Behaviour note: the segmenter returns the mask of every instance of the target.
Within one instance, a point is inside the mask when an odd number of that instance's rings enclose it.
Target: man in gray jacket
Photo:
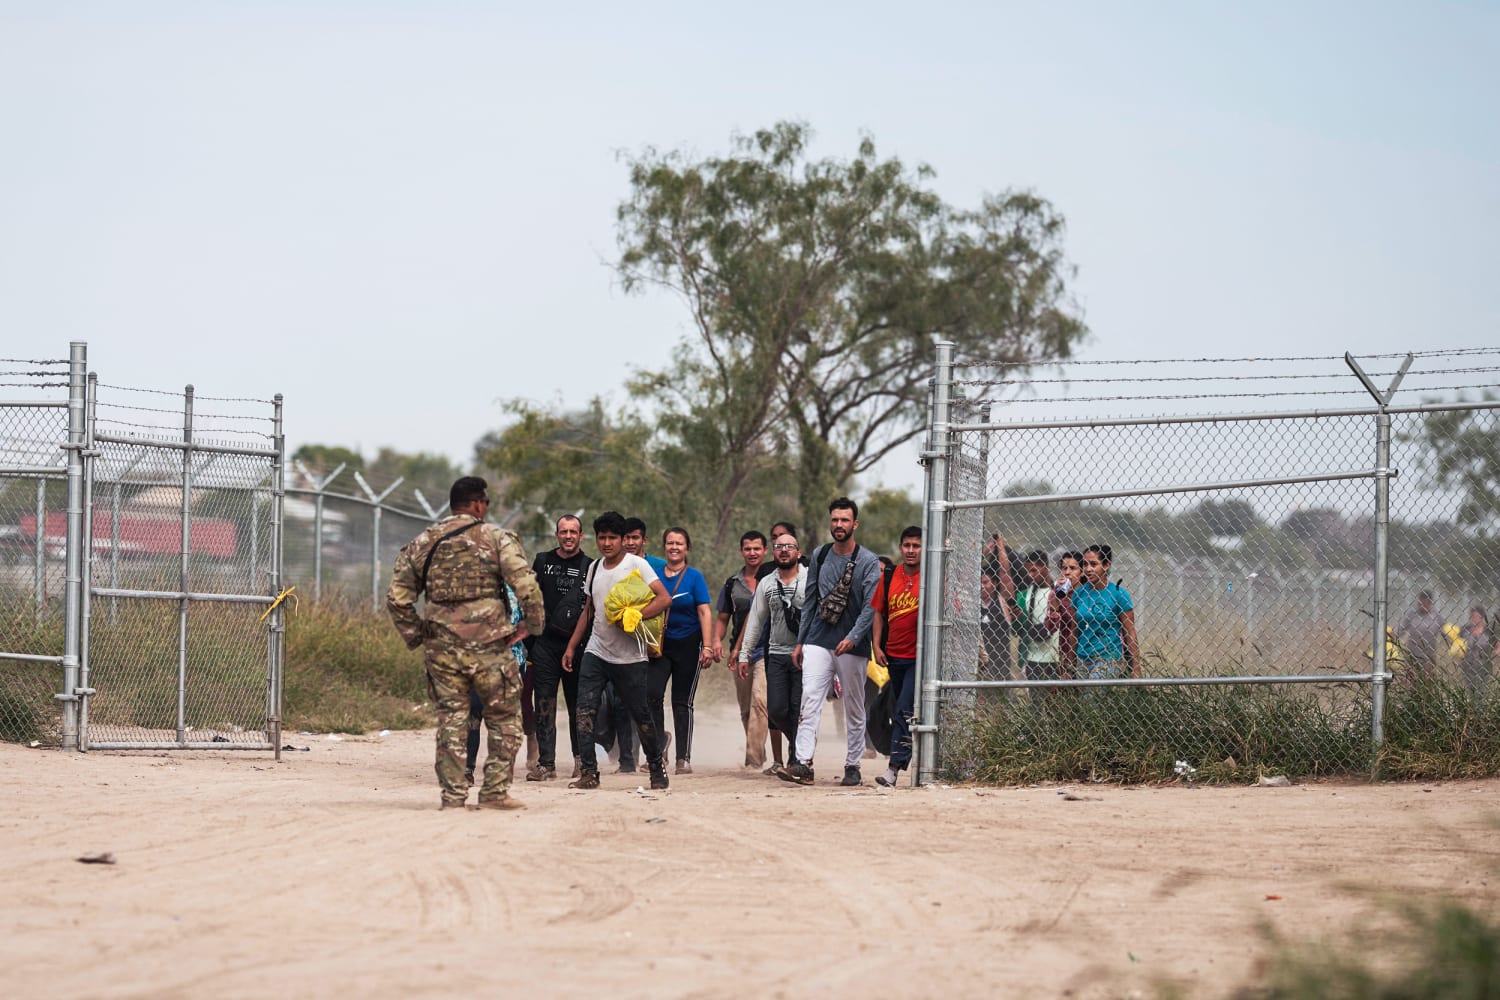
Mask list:
[[[791,663],[805,600],[806,567],[800,564],[800,549],[794,534],[784,531],[773,536],[774,570],[760,579],[751,603],[737,657],[741,674],[750,668],[755,651],[759,649],[764,636],[767,651],[761,677],[756,681],[763,686],[768,718],[780,733],[796,735],[802,692],[802,672]],[[780,775],[784,765],[777,763],[770,773]],[[763,730],[759,742],[765,742]],[[775,746],[779,757],[780,743]]]
[[[881,565],[876,554],[856,544],[858,504],[846,497],[838,497],[829,504],[831,543],[815,550],[806,582],[806,595],[797,644],[791,653],[794,666],[802,669],[803,691],[794,758],[779,776],[790,782],[806,785],[814,783],[812,763],[823,704],[836,681],[841,688],[847,737],[846,760],[842,786],[862,785],[860,765],[865,743],[864,677],[871,648],[871,628],[875,610],[869,605],[881,578]]]

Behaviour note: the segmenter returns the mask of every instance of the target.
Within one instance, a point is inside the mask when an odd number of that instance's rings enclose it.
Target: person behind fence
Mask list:
[[[623,550],[624,517],[616,511],[606,511],[594,519],[593,527],[600,558],[590,568],[585,584],[588,601],[563,656],[563,668],[579,670],[579,731],[582,756],[580,775],[568,787],[594,790],[600,783],[594,739],[595,720],[600,708],[600,696],[606,683],[612,683],[627,707],[648,762],[652,789],[666,789],[670,784],[664,768],[662,735],[657,729],[647,703],[647,646],[642,626],[668,609],[670,597],[648,561]],[[650,592],[652,598],[638,607],[632,605],[612,621],[606,606],[616,585],[627,584],[634,573]]]
[[[829,504],[830,532],[834,541],[815,550],[807,580],[804,612],[792,656],[794,665],[803,671],[803,694],[794,757],[778,777],[807,786],[814,782],[813,760],[823,705],[837,680],[844,692],[843,703],[847,748],[842,786],[862,785],[860,767],[865,741],[865,703],[861,697],[871,646],[871,623],[875,614],[870,602],[880,578],[880,562],[874,552],[857,545],[858,507],[849,497],[838,497]]]
[[[1496,655],[1500,650],[1500,642],[1490,627],[1485,609],[1479,606],[1470,608],[1469,622],[1459,629],[1453,646],[1458,654],[1460,673],[1463,683],[1470,693],[1476,696],[1484,692],[1491,682]]]
[[[1025,557],[1024,566],[1029,583],[1018,595],[1018,646],[1025,679],[1031,681],[1071,679],[1074,675],[1073,665],[1076,654],[1076,624],[1069,594],[1072,586],[1065,581],[1055,585],[1049,575],[1049,559],[1044,551],[1033,551]],[[1059,692],[1057,688],[1032,688],[1032,701],[1046,711],[1054,710]]]
[[[759,686],[764,689],[763,700],[768,720],[781,733],[796,735],[802,692],[802,672],[792,664],[792,656],[804,608],[807,569],[802,565],[800,548],[793,532],[784,530],[773,534],[773,570],[759,580],[736,655],[737,669],[742,675],[756,668],[754,657],[761,656],[764,662],[758,666]],[[785,765],[780,759],[780,741],[773,746],[778,756],[767,773],[779,776]],[[747,752],[746,765],[759,768]],[[759,744],[764,755],[764,739]]]
[[[556,778],[557,724],[557,692],[561,685],[567,710],[570,749],[576,771],[580,755],[577,727],[577,674],[562,669],[562,654],[582,611],[585,600],[583,589],[584,578],[591,559],[581,550],[582,522],[576,515],[562,515],[555,524],[556,548],[537,554],[532,567],[542,592],[546,617],[545,629],[526,642],[530,662],[538,755],[526,774],[527,781],[546,781]]]
[[[687,563],[692,544],[687,528],[671,527],[663,535],[663,546],[667,561],[660,578],[671,599],[660,657],[648,663],[648,700],[657,728],[665,733],[664,696],[669,679],[671,684],[673,723],[676,735],[676,774],[690,774],[694,707],[701,667],[712,663],[712,649],[709,641],[713,624],[708,586],[701,572]]]
[[[903,530],[899,544],[901,564],[884,573],[870,603],[876,614],[873,620],[873,654],[877,662],[889,670],[889,682],[896,694],[888,769],[875,780],[881,787],[895,787],[901,772],[909,767],[912,756],[910,725],[915,713],[915,671],[922,548],[921,527],[909,526]]]
[[[1019,558],[1005,543],[1001,532],[995,531],[983,549],[980,582],[980,630],[981,650],[980,667],[975,677],[979,680],[1013,680],[1012,671],[1013,660],[1011,642],[1015,621],[1018,615],[1015,605],[1016,594],[1023,583],[1017,579]],[[980,701],[988,701],[996,697],[995,692],[981,691]]]
[[[1080,677],[1092,679],[1138,676],[1140,668],[1132,598],[1124,586],[1110,581],[1111,549],[1110,545],[1091,545],[1082,552],[1083,583],[1071,593],[1078,629],[1077,649],[1078,673]]]
[[[1433,680],[1436,675],[1436,660],[1439,643],[1446,644],[1443,632],[1445,623],[1441,614],[1435,609],[1432,591],[1424,590],[1418,594],[1414,607],[1408,609],[1399,622],[1395,633],[1401,651],[1409,664],[1413,680]]]
[[[510,645],[544,629],[545,611],[542,594],[516,534],[484,521],[490,503],[485,479],[466,475],[453,483],[449,495],[450,516],[422,532],[400,550],[385,602],[394,624],[409,648],[423,647],[429,689],[436,705],[437,723],[435,771],[440,785],[442,809],[463,807],[470,787],[464,779],[467,718],[471,689],[477,690],[483,702],[488,748],[478,807],[513,810],[524,806],[509,794],[514,759],[522,741],[521,676]],[[506,583],[515,591],[524,613],[524,622],[514,626],[505,596]],[[416,600],[426,594],[424,614],[416,612]]]

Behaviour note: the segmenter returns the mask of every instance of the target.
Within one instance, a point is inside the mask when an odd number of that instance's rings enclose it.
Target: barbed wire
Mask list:
[[[983,402],[1005,404],[1067,403],[1072,404],[1125,401],[1202,400],[1240,398],[1261,398],[1352,395],[1369,396],[1365,389],[1331,389],[1322,391],[1276,391],[1266,392],[1174,394],[1134,394],[1130,395],[1038,397],[1022,396],[962,401],[967,405]],[[1500,388],[1500,383],[1485,385],[1436,386],[1421,388],[1423,392],[1466,391]]]
[[[180,399],[185,398],[185,393],[180,391],[156,390],[102,383],[98,387],[119,391],[168,396]],[[195,393],[194,398],[200,400],[207,400],[217,402],[239,402],[273,405],[275,401],[251,397],[219,397]]]
[[[1208,358],[1086,360],[1074,358],[1039,359],[1018,361],[1003,359],[955,359],[955,366],[1003,368],[1012,367],[1042,367],[1068,365],[1096,366],[1109,365],[1206,364],[1235,364],[1279,362],[1343,362],[1343,355],[1330,356],[1318,355],[1314,356],[1270,356],[1235,358]],[[1489,354],[1500,355],[1500,348],[1457,348],[1420,351],[1356,355],[1356,359],[1376,360],[1403,359],[1409,354],[1414,358],[1423,357],[1468,356]]]
[[[215,413],[199,411],[195,409],[192,416],[195,421],[202,419],[209,420],[225,420],[247,422],[269,422],[271,418],[267,417]],[[184,411],[153,407],[137,406],[110,402],[112,403],[99,403],[100,407],[140,412],[158,413],[177,416],[181,416]]]
[[[154,431],[164,434],[180,432],[181,428],[165,427],[161,425],[133,423],[115,418],[101,416],[96,418],[96,423]],[[273,439],[274,435],[263,432],[230,428],[209,428],[210,433],[222,435],[235,435],[268,439]],[[195,435],[194,441],[206,440]],[[180,440],[179,436],[169,440]]]
[[[1350,372],[1339,373],[1250,375],[1172,376],[1150,377],[1094,377],[1043,379],[955,379],[952,384],[973,386],[982,385],[1006,386],[1011,385],[1090,384],[1118,383],[1140,384],[1197,382],[1274,381],[1328,379],[1353,377]],[[1406,378],[1433,377],[1461,374],[1472,374],[1500,372],[1500,365],[1479,367],[1411,370],[1406,373]],[[1396,371],[1367,372],[1372,378],[1395,376]]]
[[[65,366],[70,364],[69,360],[59,359],[36,359],[14,358],[0,358],[0,363],[9,363],[36,366],[58,365]]]
[[[67,382],[0,382],[0,387],[37,388],[66,387],[70,384]]]

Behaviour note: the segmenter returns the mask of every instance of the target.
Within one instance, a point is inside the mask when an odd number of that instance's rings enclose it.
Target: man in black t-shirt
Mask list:
[[[556,778],[556,714],[557,688],[561,683],[568,713],[570,742],[576,774],[580,752],[577,718],[578,674],[562,668],[562,656],[571,635],[559,633],[554,626],[555,612],[570,592],[584,586],[584,579],[591,560],[580,548],[582,537],[581,520],[575,515],[562,515],[556,525],[557,549],[537,554],[533,564],[533,570],[542,592],[547,624],[541,634],[527,640],[529,662],[533,676],[533,692],[536,720],[536,736],[539,746],[537,763],[526,774],[527,781],[544,781]]]

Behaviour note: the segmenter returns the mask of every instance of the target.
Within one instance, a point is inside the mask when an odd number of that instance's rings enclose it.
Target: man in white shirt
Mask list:
[[[585,582],[590,596],[562,658],[563,670],[579,669],[578,723],[581,757],[580,776],[568,786],[587,790],[600,787],[594,736],[595,721],[605,683],[612,683],[617,694],[624,700],[649,763],[652,789],[667,789],[668,779],[663,766],[661,735],[657,731],[649,711],[646,690],[647,653],[642,638],[605,619],[605,599],[614,585],[637,571],[655,596],[641,611],[642,620],[660,615],[668,606],[671,598],[646,559],[626,552],[623,547],[625,518],[617,512],[606,511],[594,519],[593,530],[600,557]],[[580,659],[577,652],[587,635],[587,642]]]

